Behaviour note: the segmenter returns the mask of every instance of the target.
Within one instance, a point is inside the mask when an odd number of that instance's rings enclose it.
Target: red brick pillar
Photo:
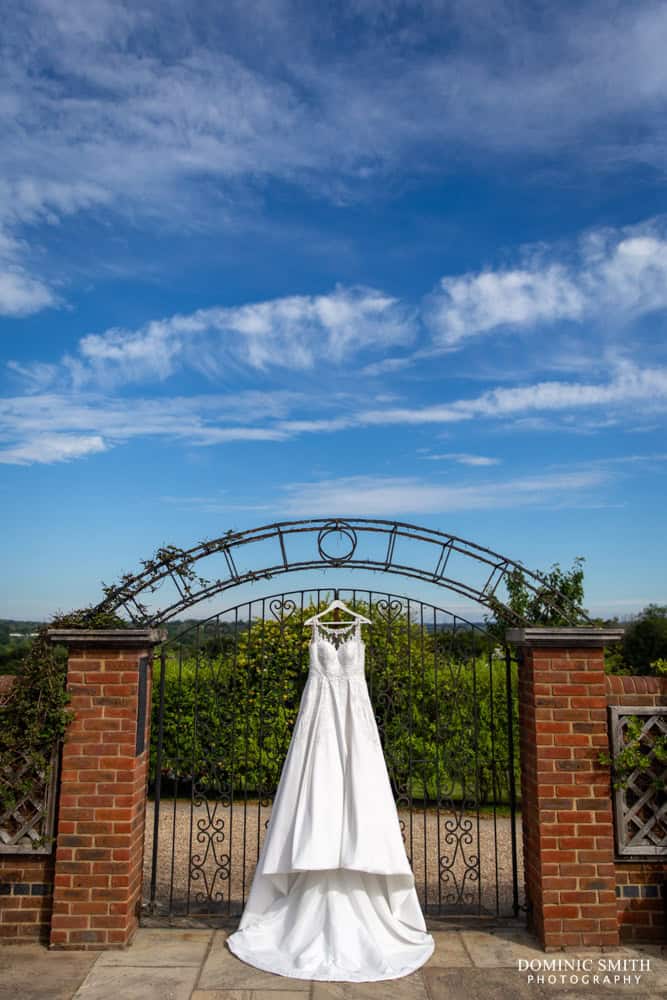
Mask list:
[[[606,644],[620,640],[624,630],[575,627],[508,629],[506,639],[519,647],[519,706],[524,866],[529,925],[547,951],[568,947],[613,946],[619,943],[617,913],[610,769],[597,761],[599,752],[608,749],[606,688],[603,651]]]
[[[155,629],[76,630],[50,629],[50,638],[69,647],[67,683],[74,718],[68,729],[63,748],[58,814],[53,906],[50,947],[60,949],[106,949],[127,946],[136,930],[141,896],[143,847],[149,752],[152,648],[167,634]]]

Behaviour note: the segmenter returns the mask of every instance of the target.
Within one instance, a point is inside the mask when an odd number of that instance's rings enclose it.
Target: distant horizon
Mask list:
[[[621,614],[614,612],[605,613],[604,611],[592,613],[591,607],[587,609],[591,617],[609,620],[617,618],[620,623],[630,622],[634,619],[651,604],[656,604],[660,606],[667,606],[667,601],[650,601],[637,608],[637,610]],[[47,624],[53,616],[47,616],[39,618],[21,618],[13,616],[0,615],[0,623],[13,622],[20,624]],[[176,624],[183,622],[199,621],[203,622],[217,616],[218,613],[199,618],[195,615],[180,615],[159,624],[163,625]],[[461,617],[475,625],[485,625],[483,618],[476,619],[461,612]],[[222,618],[220,620],[234,620]],[[124,620],[131,622],[130,618]],[[261,597],[255,600],[261,601]]]

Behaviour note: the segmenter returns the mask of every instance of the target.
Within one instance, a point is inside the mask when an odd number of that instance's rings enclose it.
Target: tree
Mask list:
[[[641,675],[652,674],[656,672],[652,666],[655,662],[667,658],[667,605],[649,604],[626,628],[622,645],[623,661],[632,673]]]
[[[516,625],[516,619],[506,611],[507,607],[531,626],[554,626],[576,624],[573,620],[573,609],[581,609],[584,595],[583,576],[584,556],[576,556],[571,570],[562,570],[558,563],[553,564],[551,570],[543,576],[543,585],[534,591],[527,586],[523,572],[516,568],[506,576],[507,599],[504,606],[498,601],[492,601],[493,619],[485,618],[488,632],[503,644],[505,640],[505,629]],[[554,597],[554,592],[563,596],[564,600]]]

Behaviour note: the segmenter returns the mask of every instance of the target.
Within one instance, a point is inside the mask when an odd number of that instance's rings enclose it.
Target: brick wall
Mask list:
[[[524,858],[524,872],[529,925],[547,951],[561,948],[615,946],[619,939],[616,908],[613,830],[609,768],[597,762],[598,753],[607,747],[606,692],[603,651],[606,641],[617,641],[622,630],[540,628],[507,630],[508,641],[517,643],[519,654],[519,707]]]
[[[616,858],[615,863],[618,920],[621,940],[625,942],[667,942],[667,860]],[[624,675],[606,675],[607,704],[630,707],[667,705],[667,677],[644,677]]]
[[[606,681],[607,701],[609,705],[645,706],[649,707],[667,703],[667,677],[606,674]]]
[[[144,828],[148,773],[151,687],[150,668],[147,672],[143,752],[136,754],[140,661],[151,656],[150,630],[121,630],[100,635],[97,640],[89,633],[64,635],[54,629],[53,638],[69,645],[67,684],[75,717],[69,728],[63,748],[51,940],[51,947],[65,949],[101,949],[127,946],[136,930],[141,896]]]
[[[0,856],[0,943],[14,944],[18,943],[47,942],[49,938],[52,903],[54,860],[53,854],[2,854]]]

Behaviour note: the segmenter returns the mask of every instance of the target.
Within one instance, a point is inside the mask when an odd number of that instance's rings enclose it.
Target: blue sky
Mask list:
[[[543,570],[585,556],[586,605],[594,614],[630,614],[650,601],[667,602],[664,517],[667,396],[666,6],[658,3],[515,3],[274,0],[214,3],[28,0],[5,14],[0,45],[0,322],[3,353],[0,446],[4,565],[0,616],[41,617],[98,600],[101,581],[111,582],[163,544],[183,545],[282,518],[339,515],[396,518],[452,532]],[[470,612],[455,594],[446,606]]]

